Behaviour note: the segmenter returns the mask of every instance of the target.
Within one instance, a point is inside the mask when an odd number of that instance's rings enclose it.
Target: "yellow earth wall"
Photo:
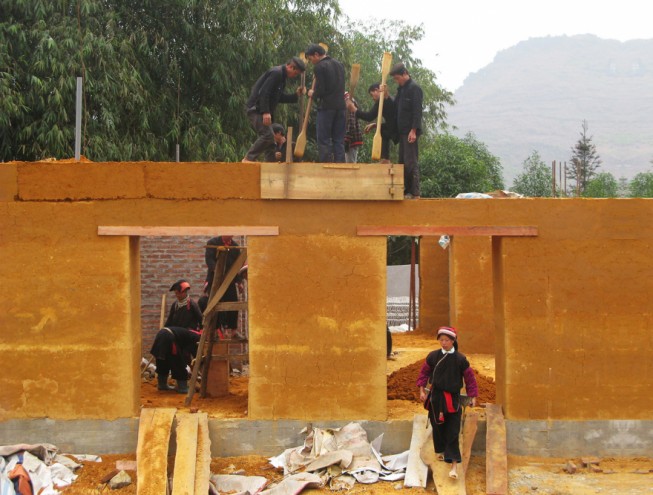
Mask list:
[[[279,226],[279,237],[248,237],[250,262],[251,417],[266,419],[291,417],[343,419],[385,418],[385,238],[357,236],[357,225],[537,226],[538,237],[493,238],[491,267],[497,364],[498,395],[509,419],[646,419],[653,415],[653,344],[650,296],[653,291],[653,264],[651,258],[653,200],[524,200],[314,201],[260,200],[257,165],[223,164],[34,164],[0,164],[0,276],[9,289],[4,301],[9,310],[0,312],[0,350],[5,367],[0,396],[0,419],[38,417],[107,419],[136,416],[139,409],[138,238],[97,236],[97,226]],[[461,289],[456,294],[458,314],[473,314],[476,300]]]
[[[492,238],[485,236],[454,236],[450,244],[451,254],[450,277],[451,324],[459,331],[459,341],[462,352],[471,353],[484,353],[493,354],[495,350],[494,340],[495,336],[495,316],[493,294],[492,250]]]
[[[386,239],[316,234],[312,235],[252,239],[249,244],[249,280],[250,355],[249,416],[254,419],[267,418],[329,419],[334,417],[386,419],[386,362],[378,352],[386,346],[385,323]]]
[[[450,325],[449,286],[449,249],[443,250],[438,243],[438,237],[424,237],[420,240],[419,263],[420,280],[419,301],[419,329],[427,331],[434,330],[442,326]]]

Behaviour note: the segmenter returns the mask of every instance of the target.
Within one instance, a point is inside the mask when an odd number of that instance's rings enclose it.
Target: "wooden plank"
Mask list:
[[[486,440],[486,493],[489,495],[507,495],[508,491],[508,478],[507,457],[506,434],[506,428],[501,406],[494,404],[486,404],[487,429]]]
[[[470,459],[473,442],[478,428],[478,423],[479,413],[473,410],[467,410],[465,414],[463,431],[462,450],[461,449],[463,464],[463,469],[466,474]]]
[[[279,226],[98,226],[98,235],[119,236],[205,236],[214,237],[218,235],[253,236],[275,236],[279,235]]]
[[[248,301],[226,301],[224,302],[220,302],[216,304],[215,309],[217,311],[234,311],[247,310],[248,306]]]
[[[211,460],[211,443],[209,435],[208,413],[198,413],[198,428],[197,451],[197,459],[195,477],[195,494],[200,495],[209,493],[210,466]]]
[[[199,415],[195,414],[181,413],[176,415],[176,449],[174,467],[172,495],[194,495],[196,467],[197,460],[198,424]]]
[[[261,163],[261,198],[266,199],[359,200],[403,200],[403,165],[391,164],[342,164],[296,163],[289,164]]]
[[[438,495],[466,495],[466,481],[464,469],[459,465],[457,469],[458,479],[453,479],[448,476],[451,469],[451,465],[443,461],[437,459],[433,448],[432,435],[432,428],[429,423],[427,431],[428,434],[422,446],[420,454],[423,461],[430,468],[436,490]],[[459,437],[459,442],[462,442],[462,433]]]
[[[443,235],[456,236],[538,236],[538,227],[534,226],[405,226],[375,226],[363,225],[357,227],[357,235],[362,236],[388,236],[392,235],[417,236],[439,236]]]
[[[168,489],[168,476],[167,472],[168,452],[172,422],[176,412],[176,408],[143,408],[140,414],[137,450],[137,495],[167,495]]]
[[[427,435],[427,427],[428,417],[424,414],[414,416],[412,434],[409,450],[408,461],[404,482],[404,487],[426,487],[428,476],[428,466],[422,461],[421,454],[421,449],[425,440],[432,441]]]
[[[213,312],[215,307],[226,292],[231,283],[247,260],[247,251],[241,251],[239,255],[227,272],[215,294],[211,290],[211,298],[207,305],[206,309],[204,311],[204,316],[208,316]]]

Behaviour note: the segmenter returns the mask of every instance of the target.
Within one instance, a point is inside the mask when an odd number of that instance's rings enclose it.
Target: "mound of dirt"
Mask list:
[[[420,403],[419,394],[419,390],[416,385],[416,381],[424,361],[420,360],[412,364],[396,371],[388,376],[387,393],[388,400],[411,400]],[[496,386],[493,379],[476,373],[476,378],[479,391],[479,395],[477,401],[478,404],[489,403],[494,403],[496,399]]]

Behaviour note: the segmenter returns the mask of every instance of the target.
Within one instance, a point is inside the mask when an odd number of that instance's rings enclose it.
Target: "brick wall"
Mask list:
[[[167,293],[166,308],[166,317],[172,302],[176,300],[173,292],[169,292],[170,286],[179,279],[184,278],[191,284],[190,295],[196,301],[201,295],[206,273],[206,265],[204,259],[204,247],[209,239],[195,236],[182,236],[178,237],[140,237],[141,286],[141,315],[142,337],[142,352],[143,356],[149,357],[149,352],[154,338],[159,329],[162,294]],[[242,311],[238,325],[243,325],[243,319],[247,317]],[[243,246],[245,240],[235,236],[236,242]]]

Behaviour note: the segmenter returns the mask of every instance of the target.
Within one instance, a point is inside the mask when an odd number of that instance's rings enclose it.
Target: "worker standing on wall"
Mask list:
[[[188,368],[196,354],[201,332],[181,327],[172,326],[162,328],[156,336],[150,352],[156,358],[156,370],[158,382],[158,390],[167,391],[175,390],[179,393],[188,393]],[[168,378],[170,374],[177,383],[176,388],[168,385]]]
[[[460,393],[464,380],[467,396],[472,398],[470,405],[475,405],[475,399],[478,395],[478,388],[474,373],[467,359],[462,353],[458,352],[457,333],[456,329],[451,327],[439,327],[437,334],[437,338],[442,348],[428,354],[420,372],[417,382],[420,392],[420,398],[424,403],[429,412],[429,417],[433,430],[433,444],[437,459],[452,464],[449,476],[454,479],[458,479],[457,466],[462,460],[459,444],[462,410]]]
[[[182,279],[174,283],[169,290],[175,292],[177,300],[172,303],[165,325],[167,327],[176,326],[196,330],[200,330],[202,327],[203,315],[197,303],[191,299],[189,293],[190,285],[186,280]]]

